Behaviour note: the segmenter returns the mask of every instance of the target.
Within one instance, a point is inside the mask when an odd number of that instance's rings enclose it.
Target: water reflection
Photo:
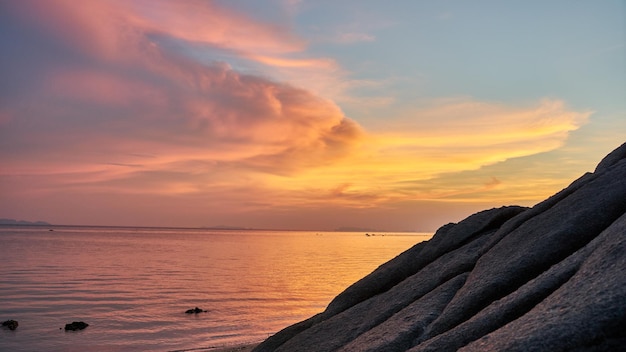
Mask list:
[[[381,264],[430,236],[366,236],[362,233],[326,233],[304,232],[177,230],[171,229],[69,228],[57,228],[53,233],[45,229],[0,229],[2,266],[0,270],[0,316],[20,321],[19,333],[0,341],[0,350],[66,350],[81,346],[91,350],[112,346],[109,350],[166,349],[195,348],[260,340],[284,327],[322,311],[334,296]],[[78,334],[59,334],[57,328],[74,320],[83,320],[89,323],[89,327]],[[197,315],[186,315],[183,311],[197,306],[210,312]]]

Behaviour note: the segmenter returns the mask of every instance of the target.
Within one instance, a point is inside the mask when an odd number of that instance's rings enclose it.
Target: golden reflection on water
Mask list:
[[[431,235],[391,236],[366,236],[362,233],[263,231],[223,231],[170,229],[60,228],[53,231],[0,231],[3,246],[0,251],[5,265],[0,270],[0,312],[2,316],[20,321],[20,332],[1,342],[0,346],[20,350],[67,350],[79,345],[94,351],[114,344],[120,350],[151,349],[151,345],[159,350],[193,348],[262,340],[278,330],[323,311],[333,297],[383,263],[419,242],[429,239]],[[91,326],[79,334],[58,335],[58,331],[49,329],[74,320],[86,320]],[[207,312],[190,316],[183,311],[197,306]]]
[[[220,279],[222,288],[226,292],[266,300],[263,305],[246,305],[248,313],[273,319],[280,320],[291,317],[299,319],[321,312],[330,300],[350,285],[369,273],[382,264],[418,242],[427,239],[431,236],[377,236],[367,237],[361,233],[286,233],[266,232],[240,242],[238,238],[230,238],[227,247],[217,243],[207,242],[202,247],[207,253],[204,269]],[[207,286],[206,290],[210,292],[212,288]]]

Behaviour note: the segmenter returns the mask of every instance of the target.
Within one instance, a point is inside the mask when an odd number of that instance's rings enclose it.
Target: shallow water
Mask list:
[[[380,265],[417,243],[430,238],[431,234],[379,234],[369,237],[361,233],[266,231],[221,231],[197,229],[117,228],[91,227],[54,227],[54,231],[39,227],[0,227],[0,321],[14,319],[20,323],[16,331],[1,329],[0,334],[0,351],[163,351],[201,349],[261,341],[284,327],[323,311],[333,297]],[[60,328],[73,321],[84,321],[90,324],[84,331],[66,332]],[[197,306],[209,312],[191,315],[183,312]]]

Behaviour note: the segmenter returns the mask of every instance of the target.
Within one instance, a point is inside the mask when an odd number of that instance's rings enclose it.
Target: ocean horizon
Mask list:
[[[195,228],[164,228],[49,225],[45,226],[0,226],[2,267],[0,271],[0,320],[18,320],[20,326],[15,330],[2,329],[0,349],[15,351],[125,351],[142,350],[165,351],[208,350],[220,347],[259,342],[283,328],[323,311],[332,298],[356,281],[415,244],[431,238],[433,233],[340,232]],[[64,324],[82,320],[90,325],[85,330],[65,332]],[[186,315],[186,310],[197,307],[206,312]]]

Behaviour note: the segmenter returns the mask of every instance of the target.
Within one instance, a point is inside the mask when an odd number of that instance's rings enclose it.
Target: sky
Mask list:
[[[562,189],[585,172],[592,172],[599,160],[626,140],[626,2],[619,0],[506,1],[242,0],[217,1],[201,0],[0,0],[0,217],[59,224],[137,226],[235,226],[255,228],[328,230],[349,227],[394,231],[430,231],[484,209],[506,205],[532,206]]]

